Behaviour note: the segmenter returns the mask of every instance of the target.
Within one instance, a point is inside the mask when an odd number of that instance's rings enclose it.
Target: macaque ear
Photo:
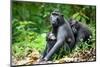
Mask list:
[[[77,22],[76,19],[74,24],[78,24],[78,20]]]
[[[74,19],[70,18],[69,21],[72,21]]]
[[[63,13],[61,16],[64,17]]]

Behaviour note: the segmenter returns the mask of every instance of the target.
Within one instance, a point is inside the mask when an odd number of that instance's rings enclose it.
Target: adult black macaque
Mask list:
[[[54,45],[43,59],[45,61],[49,60],[50,58],[57,50],[58,49],[63,45],[64,45],[64,42],[68,43],[67,44],[70,48],[70,49],[74,48],[75,44],[75,40],[74,35],[69,24],[64,18],[64,16],[58,11],[60,10],[54,10],[51,14],[50,19],[52,26],[53,29],[52,32],[55,36],[57,40],[55,44]]]
[[[92,43],[88,40],[91,40],[92,34],[92,33],[87,26],[75,20],[71,19],[68,21],[70,23],[72,30],[73,31],[76,42],[80,42],[81,41],[85,42],[86,41],[88,43]]]

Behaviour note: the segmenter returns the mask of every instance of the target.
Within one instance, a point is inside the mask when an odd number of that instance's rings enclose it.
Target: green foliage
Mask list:
[[[20,42],[15,42],[14,44],[12,44],[12,54],[15,57],[19,59],[22,59],[25,58],[29,54],[32,52],[33,49],[35,48],[36,49],[41,53],[42,51],[41,50],[44,50],[44,47],[46,43],[46,41],[45,41],[45,33],[44,34],[38,34],[38,36],[36,36],[36,38],[34,38],[34,40],[30,41],[29,37],[30,38],[30,36],[28,36],[26,34],[27,38],[21,34],[20,34],[21,39],[18,39],[21,40]],[[25,40],[22,41],[23,38],[26,38]],[[24,37],[22,38],[22,37]],[[24,31],[23,31],[24,32]],[[33,35],[34,36],[34,35]],[[22,36],[22,37],[21,37]],[[32,37],[32,36],[31,36]]]
[[[46,33],[50,31],[51,30],[51,26],[49,17],[51,12],[55,9],[59,9],[60,10],[63,15],[64,13],[64,15],[66,19],[73,18],[79,21],[86,23],[88,25],[92,32],[93,36],[92,40],[93,40],[95,44],[96,29],[95,31],[96,27],[96,17],[95,19],[96,15],[96,13],[95,15],[96,10],[95,6],[91,6],[87,5],[86,6],[78,5],[74,5],[58,4],[59,3],[54,4],[48,3],[46,5],[46,3],[24,2],[13,1],[12,6],[12,23],[11,21],[12,27],[12,54],[15,58],[19,59],[19,60],[24,58],[29,54],[30,54],[33,48],[37,49],[40,53],[42,52],[44,48],[46,43],[45,39],[46,37]],[[83,45],[87,43],[80,43],[81,45],[80,49],[76,48],[78,50],[82,50],[86,48],[87,50],[88,46],[87,45]],[[61,57],[63,57],[59,55],[58,57],[56,56],[54,56],[56,59]],[[70,52],[66,52],[66,50],[64,54],[68,54]],[[62,50],[61,48],[60,54],[62,54]]]

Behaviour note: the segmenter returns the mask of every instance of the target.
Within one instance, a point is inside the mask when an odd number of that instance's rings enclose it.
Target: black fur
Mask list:
[[[86,42],[84,41],[89,42],[89,38],[90,40],[92,36],[92,34],[88,27],[80,22],[79,22],[75,20],[72,19],[70,20],[69,21],[70,24],[75,37],[76,42],[80,42],[81,41]]]
[[[71,50],[75,45],[75,40],[74,35],[72,31],[69,23],[65,20],[63,15],[57,10],[54,10],[51,14],[50,19],[52,26],[53,29],[52,32],[55,36],[57,40],[55,44],[54,45],[50,50],[45,56],[43,59],[46,61],[49,60],[52,55],[64,44],[64,42],[68,43],[65,45],[70,47]]]
[[[55,36],[52,32],[48,32],[50,33],[47,33],[46,38],[46,43],[47,41],[46,47],[43,53],[42,59],[47,55],[56,42],[57,40]]]

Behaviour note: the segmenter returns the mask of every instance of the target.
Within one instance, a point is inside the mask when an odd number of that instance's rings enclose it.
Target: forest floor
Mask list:
[[[67,56],[67,55],[62,58],[58,60],[50,61],[48,61],[44,64],[53,63],[71,63],[76,62],[74,63],[79,62],[83,62],[96,61],[96,49],[95,48],[91,48],[87,50],[80,51],[76,52],[78,51],[75,52],[75,50],[72,54],[71,52],[69,56]],[[40,64],[38,62],[41,55],[40,54],[37,50],[34,49],[32,52],[33,53],[31,53],[26,57],[24,58],[26,59],[20,60],[15,59],[17,58],[12,57],[12,65],[27,65],[36,64]]]

